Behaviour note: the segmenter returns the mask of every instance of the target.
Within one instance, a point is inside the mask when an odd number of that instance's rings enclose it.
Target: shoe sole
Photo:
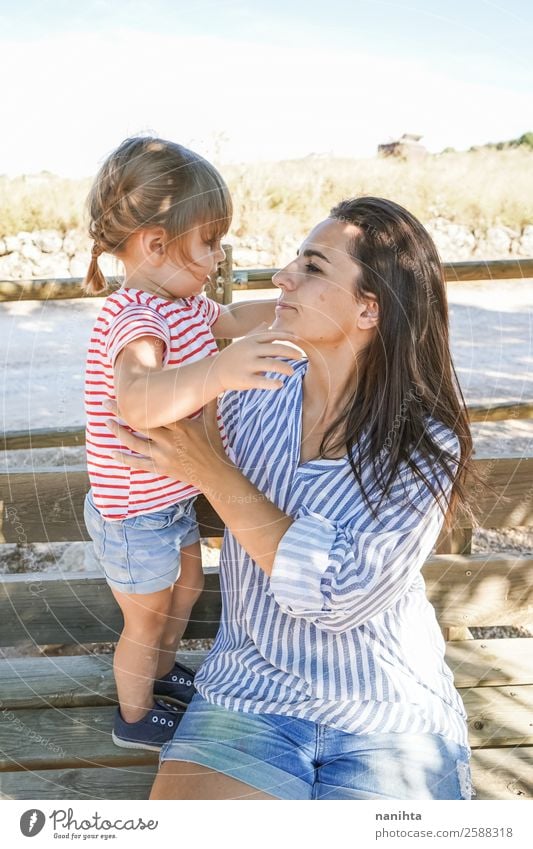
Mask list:
[[[140,749],[154,751],[160,751],[164,743],[157,745],[153,745],[137,742],[124,740],[116,736],[113,730],[112,735],[112,740],[115,745],[119,747],[131,749]]]

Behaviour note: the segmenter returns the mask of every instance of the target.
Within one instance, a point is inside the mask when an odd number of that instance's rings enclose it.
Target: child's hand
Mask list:
[[[265,377],[264,372],[276,372],[291,376],[294,371],[290,364],[275,358],[300,359],[303,355],[302,351],[276,340],[295,340],[295,336],[280,331],[262,330],[267,325],[262,325],[249,334],[228,346],[215,359],[213,367],[216,371],[216,378],[221,387],[221,391],[232,389],[243,390],[256,388],[275,390],[281,388],[283,384],[281,380]]]

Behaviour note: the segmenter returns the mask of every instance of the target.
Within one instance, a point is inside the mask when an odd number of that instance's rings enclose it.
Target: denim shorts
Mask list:
[[[93,543],[94,552],[99,563],[102,567],[110,587],[122,593],[145,594],[156,592],[172,586],[180,575],[180,549],[199,541],[199,535],[193,498],[169,506],[155,512],[139,515],[122,520],[112,521],[104,519],[95,505],[91,490],[85,498],[84,517],[86,526]]]
[[[468,750],[437,734],[391,733],[352,734],[306,720],[273,714],[255,714],[229,710],[209,703],[196,693],[176,731],[174,737],[161,748],[160,762],[175,760],[198,764],[229,776],[279,799],[302,800],[320,799],[339,800],[349,799],[410,800],[469,800],[472,793]]]

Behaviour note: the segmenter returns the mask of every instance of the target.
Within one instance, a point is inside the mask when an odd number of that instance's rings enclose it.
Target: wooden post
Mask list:
[[[472,529],[465,527],[455,527],[448,531],[443,531],[437,540],[436,549],[436,554],[457,554],[466,555],[471,554]]]
[[[222,247],[226,255],[224,261],[219,265],[216,278],[211,284],[206,287],[206,294],[212,299],[223,305],[232,303],[233,281],[232,252],[232,246],[225,243]],[[223,349],[229,344],[229,340],[219,340],[217,342],[219,349]]]
[[[472,528],[456,527],[442,533],[437,541],[436,550],[436,554],[450,554],[467,555],[471,554]],[[462,626],[441,628],[445,641],[464,640],[469,640],[474,638],[469,628]]]

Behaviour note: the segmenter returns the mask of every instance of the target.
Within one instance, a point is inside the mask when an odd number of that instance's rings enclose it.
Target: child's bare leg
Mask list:
[[[121,714],[126,722],[138,722],[152,707],[154,702],[153,695],[153,685],[157,669],[160,644],[165,627],[172,597],[172,587],[164,590],[146,595],[121,593],[113,590],[113,594],[119,605],[124,617],[124,627],[117,645],[114,657],[114,671]]]
[[[165,676],[173,668],[177,649],[190,617],[192,608],[202,592],[204,584],[204,577],[202,569],[200,543],[198,542],[181,549],[181,567],[180,576],[172,588],[172,594],[165,626],[161,639],[159,655],[155,677],[159,678]]]

